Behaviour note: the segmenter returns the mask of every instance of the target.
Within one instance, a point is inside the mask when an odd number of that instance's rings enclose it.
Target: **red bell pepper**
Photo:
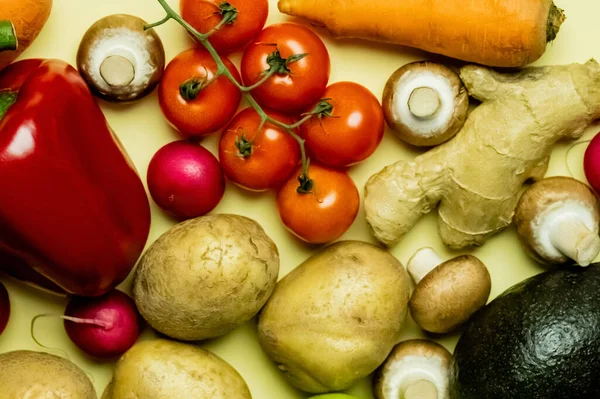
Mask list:
[[[144,187],[135,169],[83,80],[75,69],[65,62],[57,60],[26,60],[12,64],[0,74],[0,269],[16,277],[47,289],[85,296],[101,295],[125,279],[144,248],[150,228],[150,207]]]

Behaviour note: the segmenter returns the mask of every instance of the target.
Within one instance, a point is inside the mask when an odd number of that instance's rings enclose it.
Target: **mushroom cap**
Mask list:
[[[77,65],[80,73],[94,94],[107,101],[118,102],[132,101],[148,95],[159,84],[165,65],[165,52],[160,38],[153,28],[144,32],[145,21],[135,16],[124,14],[115,14],[103,18],[95,22],[86,32],[81,40],[77,55]],[[104,61],[111,56],[129,61],[134,68],[134,78],[122,85],[114,86],[109,85],[103,78],[101,72],[101,67]]]
[[[386,360],[375,372],[373,392],[376,399],[394,399],[403,398],[405,392],[409,386],[423,380],[431,382],[436,388],[438,394],[437,398],[449,398],[449,373],[453,357],[447,349],[433,341],[421,339],[415,339],[402,342],[396,345]]]
[[[439,265],[430,272],[416,285],[409,302],[409,307],[412,318],[422,329],[431,333],[443,334],[454,331],[470,318],[473,314],[487,303],[491,290],[491,277],[485,265],[478,259],[471,255],[461,255]]]
[[[533,184],[520,198],[515,213],[514,220],[519,237],[529,255],[537,261],[543,264],[554,265],[560,265],[570,262],[569,258],[556,249],[550,248],[543,242],[548,239],[539,234],[540,227],[543,220],[549,213],[555,211],[563,206],[568,206],[570,210],[586,216],[583,221],[592,232],[598,233],[600,221],[600,207],[598,199],[594,193],[587,185],[573,178],[562,176],[555,176],[540,180]]]
[[[386,121],[389,126],[400,139],[415,146],[435,146],[451,139],[461,128],[465,122],[469,106],[469,99],[468,94],[458,74],[448,67],[441,64],[424,61],[420,61],[407,64],[395,71],[388,80],[383,91],[383,108]],[[409,100],[415,89],[430,88],[438,93],[440,102],[436,117],[432,119],[423,119],[412,114],[408,107]]]

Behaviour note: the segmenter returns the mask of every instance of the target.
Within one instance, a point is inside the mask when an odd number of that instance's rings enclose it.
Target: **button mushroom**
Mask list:
[[[600,205],[598,199],[591,189],[584,184],[569,177],[551,177],[539,181],[532,185],[522,196],[518,204],[515,215],[515,222],[520,239],[532,257],[542,263],[549,265],[560,265],[573,260],[583,267],[591,264],[600,252],[599,226],[600,222]]]
[[[469,105],[468,94],[458,74],[448,67],[435,63],[422,61],[407,64],[394,72],[386,83],[383,94],[383,106],[385,119],[390,127],[399,138],[410,144],[417,146],[433,146],[438,145],[450,139],[458,132],[465,122]]]
[[[422,248],[414,254],[407,264],[407,268],[416,285],[409,302],[409,307],[412,318],[426,332],[441,334],[454,331],[464,323],[479,309],[485,305],[489,297],[491,289],[491,278],[487,269],[481,261],[472,255],[462,255],[444,262],[432,248]]]
[[[452,359],[452,355],[442,346],[432,341],[426,340],[408,340],[396,345],[387,359],[380,368],[376,371],[374,381],[374,394],[376,399],[449,399],[449,375]]]
[[[117,14],[108,16],[97,21],[88,29],[81,41],[77,56],[78,69],[94,94],[103,99],[114,102],[132,101],[143,97],[150,93],[158,84],[162,75],[165,64],[165,53],[161,40],[154,30],[144,30],[145,21],[137,17],[123,14]]]

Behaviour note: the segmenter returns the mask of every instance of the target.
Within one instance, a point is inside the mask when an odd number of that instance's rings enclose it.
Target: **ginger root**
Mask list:
[[[507,227],[512,221],[521,187],[528,180],[539,180],[545,176],[553,144],[562,139],[578,139],[592,121],[600,117],[600,65],[593,59],[584,64],[527,68],[514,74],[502,74],[480,66],[470,65],[461,68],[460,75],[470,95],[483,102],[469,116],[461,131],[451,140],[415,158],[412,162],[400,161],[388,166],[370,178],[365,187],[365,206],[367,221],[377,239],[386,244],[392,244],[411,229],[418,220],[438,205],[438,229],[443,242],[451,248],[462,248],[474,245],[482,245],[491,236]]]

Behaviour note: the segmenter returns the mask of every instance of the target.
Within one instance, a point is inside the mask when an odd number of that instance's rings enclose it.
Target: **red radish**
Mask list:
[[[600,132],[592,139],[589,145],[586,150],[584,157],[584,169],[587,180],[595,191],[600,193]]]
[[[117,357],[123,354],[135,343],[139,336],[141,327],[141,320],[134,301],[126,294],[117,290],[113,290],[103,296],[94,298],[73,297],[65,309],[64,327],[71,340],[82,350],[92,356],[104,359]]]
[[[9,298],[8,293],[4,285],[0,281],[0,335],[3,332],[8,322],[10,315],[10,302]]]
[[[72,297],[66,308],[64,316],[57,315],[64,320],[64,327],[69,337],[75,345],[88,354],[99,359],[111,359],[119,357],[135,344],[140,334],[142,320],[132,299],[122,291],[113,290],[99,297]],[[36,316],[32,321],[31,328],[33,339],[42,346],[33,335],[34,322],[41,317],[51,317],[56,315],[44,314]]]
[[[185,141],[177,141],[168,144],[161,148],[153,157],[148,168],[147,182],[150,193],[157,205],[177,218],[183,220],[205,215],[216,207],[222,198],[225,190],[225,178],[219,162],[212,153],[200,145]]]

